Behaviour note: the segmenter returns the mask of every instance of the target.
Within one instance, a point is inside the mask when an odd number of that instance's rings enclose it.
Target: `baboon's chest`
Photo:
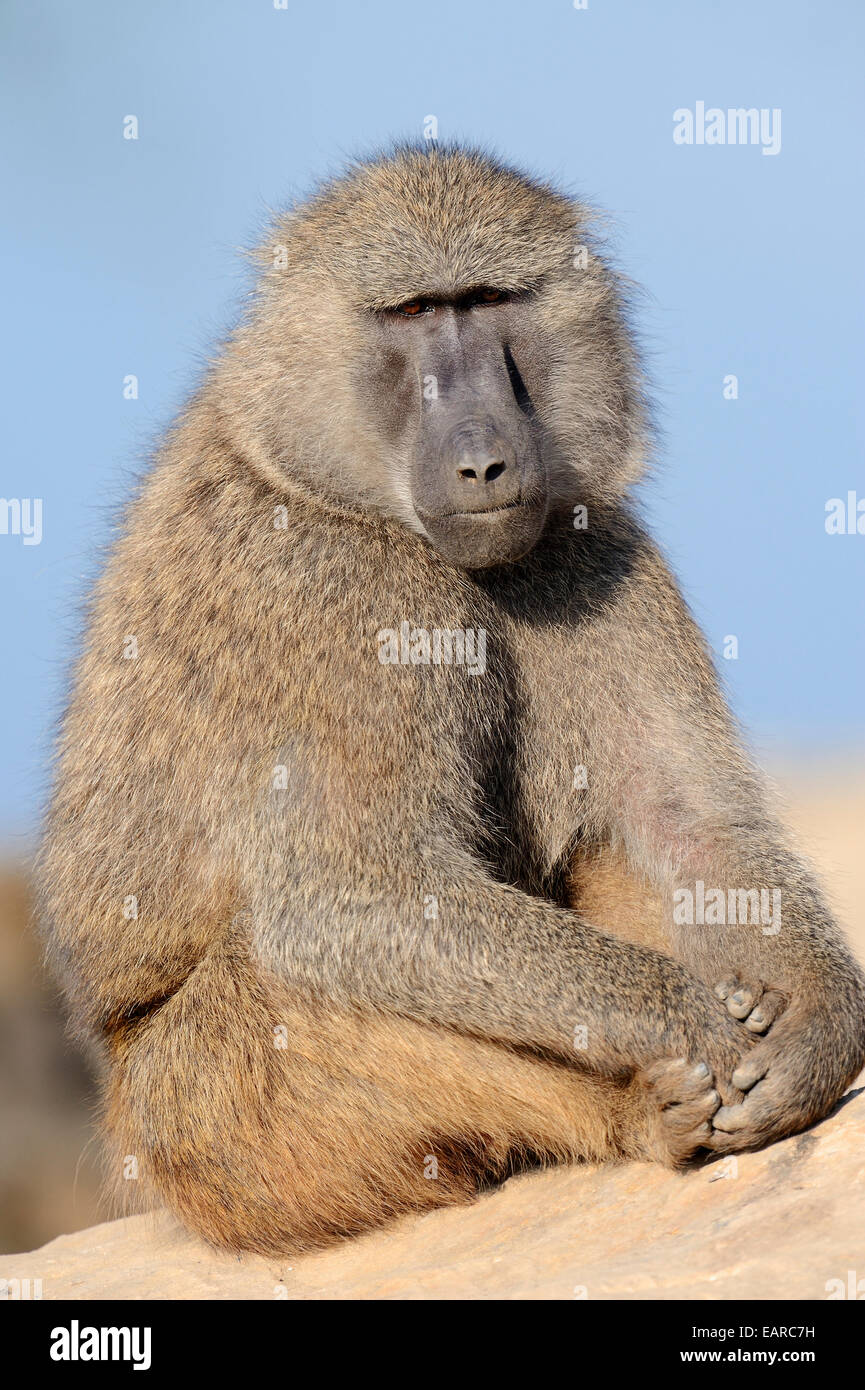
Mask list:
[[[532,879],[548,876],[573,845],[585,823],[590,764],[597,759],[597,750],[590,750],[588,735],[590,707],[595,701],[580,670],[577,643],[564,643],[559,634],[549,633],[546,642],[542,636],[509,645],[506,669],[491,673],[496,680],[491,725],[498,733],[489,742],[489,759],[484,782],[491,818],[500,824],[506,861]],[[495,661],[495,643],[489,645]]]

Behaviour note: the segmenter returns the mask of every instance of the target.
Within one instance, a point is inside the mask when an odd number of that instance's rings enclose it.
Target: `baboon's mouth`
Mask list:
[[[499,506],[470,511],[430,514],[416,507],[416,512],[432,545],[454,564],[467,569],[480,569],[515,561],[532,549],[544,524],[546,509],[541,500],[525,494]]]
[[[508,511],[523,507],[525,503],[524,498],[518,498],[500,506],[486,509],[463,511],[456,511],[445,513],[442,519],[463,518],[471,520],[500,515]]]

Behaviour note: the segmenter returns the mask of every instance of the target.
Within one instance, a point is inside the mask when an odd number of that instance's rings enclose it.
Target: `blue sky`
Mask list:
[[[254,239],[270,207],[283,206],[347,157],[398,136],[421,136],[426,116],[436,115],[441,139],[467,138],[553,179],[610,212],[615,261],[646,289],[638,312],[663,439],[656,475],[646,494],[649,515],[714,649],[735,633],[739,660],[721,662],[735,708],[764,755],[806,747],[829,751],[862,744],[864,536],[829,536],[823,528],[826,499],[865,489],[863,442],[862,70],[865,9],[857,0],[804,3],[799,0],[592,0],[579,12],[569,0],[459,0],[273,5],[273,0],[153,0],[137,5],[7,0],[0,21],[2,52],[4,335],[2,496],[43,498],[42,544],[0,534],[4,676],[0,698],[0,838],[21,846],[35,825],[48,777],[50,740],[78,630],[78,607],[116,507],[238,308],[246,280],[240,250]],[[781,153],[764,156],[759,146],[674,144],[674,110],[707,106],[781,108]],[[122,139],[123,117],[133,113],[141,123],[137,142]],[[739,379],[739,399],[724,400],[723,381],[732,372]],[[140,378],[139,400],[123,400],[126,374]]]

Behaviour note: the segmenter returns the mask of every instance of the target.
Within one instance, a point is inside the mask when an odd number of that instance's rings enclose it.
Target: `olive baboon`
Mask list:
[[[865,984],[808,871],[790,850],[738,740],[699,632],[627,496],[647,450],[643,390],[616,278],[597,253],[582,206],[470,150],[403,148],[348,172],[278,223],[262,252],[258,294],[147,477],[93,597],[90,625],[65,723],[41,863],[44,922],[80,1030],[98,1039],[106,1060],[105,1119],[118,1159],[135,1154],[141,1181],[213,1243],[263,1252],[308,1248],[403,1212],[462,1200],[522,1162],[627,1155],[680,1165],[701,1152],[753,1147],[808,1125],[837,1101],[865,1059]]]

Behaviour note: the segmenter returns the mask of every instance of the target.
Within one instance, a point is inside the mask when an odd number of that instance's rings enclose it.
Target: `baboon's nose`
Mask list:
[[[457,476],[463,483],[477,487],[494,482],[499,476],[505,472],[507,465],[504,460],[497,458],[468,456],[463,458],[457,467]]]
[[[426,461],[417,499],[423,512],[445,516],[491,513],[519,504],[523,482],[523,470],[518,437],[514,438],[494,420],[488,417],[462,414],[455,420],[442,410],[427,418],[429,432],[421,440],[421,458]]]
[[[452,448],[448,490],[451,509],[459,513],[482,513],[494,511],[516,504],[520,495],[520,473],[512,451],[500,437],[483,439],[456,439]]]

